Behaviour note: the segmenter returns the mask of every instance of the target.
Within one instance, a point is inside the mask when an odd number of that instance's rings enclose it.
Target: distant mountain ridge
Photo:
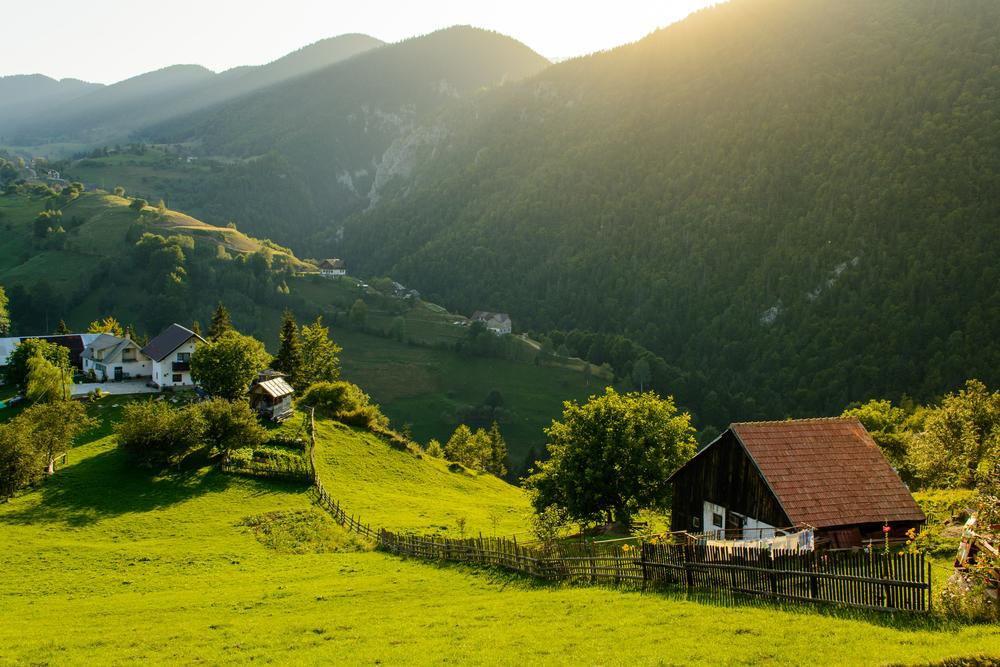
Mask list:
[[[98,144],[124,141],[138,128],[213,105],[314,71],[382,45],[381,41],[365,35],[349,34],[316,42],[265,65],[234,68],[218,74],[198,65],[176,65],[140,75],[108,86],[91,84],[74,95],[69,91],[60,98],[60,104],[36,104],[26,110],[0,108],[0,136],[8,136],[14,144],[37,144],[58,141]],[[5,92],[4,79],[0,79],[0,92]]]

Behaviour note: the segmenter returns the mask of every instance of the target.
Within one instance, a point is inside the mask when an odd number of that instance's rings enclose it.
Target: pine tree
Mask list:
[[[299,338],[299,329],[292,312],[286,309],[284,313],[284,318],[280,336],[280,345],[272,367],[286,375],[290,384],[297,389],[303,389],[303,366],[304,362],[303,353]]]
[[[489,448],[488,459],[485,466],[486,471],[498,477],[502,477],[507,474],[507,469],[505,465],[508,453],[506,444],[499,430],[497,422],[494,421],[488,434],[489,442]]]
[[[192,324],[191,331],[199,336],[203,335],[201,326],[199,320],[194,320]]]
[[[217,340],[225,331],[234,330],[229,313],[220,300],[217,306],[216,310],[214,311],[208,333],[209,340]]]
[[[61,335],[65,335],[71,333],[64,321],[64,320],[60,319],[56,330],[56,334]]]

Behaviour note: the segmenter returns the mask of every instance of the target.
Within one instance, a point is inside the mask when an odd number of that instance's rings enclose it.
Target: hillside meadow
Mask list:
[[[108,429],[125,399],[108,398],[92,407],[102,423],[47,483],[0,506],[0,664],[192,664],[196,663],[355,664],[714,664],[910,664],[975,653],[1000,654],[1000,626],[945,626],[903,616],[859,616],[800,608],[730,606],[671,594],[542,585],[500,572],[406,560],[371,551],[319,512],[307,487],[225,476],[208,467],[158,477],[133,469],[116,448]],[[319,423],[324,483],[373,517],[401,528],[426,529],[450,520],[432,518],[439,512],[463,512],[473,525],[489,507],[508,507],[505,529],[515,528],[524,501],[519,491],[484,478],[451,472],[440,462],[421,459],[339,425]],[[262,535],[246,523],[268,526],[271,534]]]

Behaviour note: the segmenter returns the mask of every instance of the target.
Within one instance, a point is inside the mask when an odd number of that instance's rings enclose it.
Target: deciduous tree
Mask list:
[[[696,450],[695,432],[688,413],[679,413],[671,396],[663,400],[653,392],[620,394],[609,387],[602,396],[592,396],[586,404],[580,405],[573,401],[564,403],[562,421],[554,421],[547,431],[550,459],[540,464],[540,470],[527,480],[536,510],[540,512],[553,505],[565,508],[569,516],[580,521],[607,520],[629,524],[634,513],[643,508],[664,508],[668,505],[670,488],[667,480]]]
[[[231,330],[224,333],[216,339],[198,347],[192,355],[190,362],[192,378],[204,389],[212,395],[230,400],[234,400],[245,397],[250,384],[256,377],[260,371],[267,367],[271,360],[262,343],[254,338]]]

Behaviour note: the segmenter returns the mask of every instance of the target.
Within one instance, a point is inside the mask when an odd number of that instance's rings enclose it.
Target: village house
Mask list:
[[[282,373],[268,369],[261,372],[258,377],[252,384],[249,391],[251,408],[263,417],[276,421],[283,421],[293,414],[292,402],[293,388],[287,383]]]
[[[808,527],[815,529],[817,541],[838,548],[861,546],[865,540],[883,540],[886,525],[892,538],[902,538],[908,529],[921,526],[926,518],[899,477],[860,422],[853,417],[765,422],[735,423],[671,476],[673,490],[671,529],[726,539],[766,539],[774,536],[775,528]]]
[[[336,258],[331,258],[329,259],[324,259],[319,265],[319,272],[322,277],[338,277],[346,275],[346,265],[343,260]]]
[[[504,313],[496,313],[485,311],[476,311],[471,318],[474,322],[482,322],[486,327],[490,331],[497,335],[506,335],[511,333],[512,329],[512,323],[508,314]]]
[[[102,332],[87,344],[82,353],[82,369],[84,373],[99,381],[113,380],[118,381],[151,376],[151,359],[141,352],[139,345],[129,339]]]
[[[194,385],[190,372],[190,357],[198,345],[206,342],[201,336],[174,322],[141,350],[141,354],[150,359],[151,375],[151,385],[159,388],[168,387],[189,387]]]

